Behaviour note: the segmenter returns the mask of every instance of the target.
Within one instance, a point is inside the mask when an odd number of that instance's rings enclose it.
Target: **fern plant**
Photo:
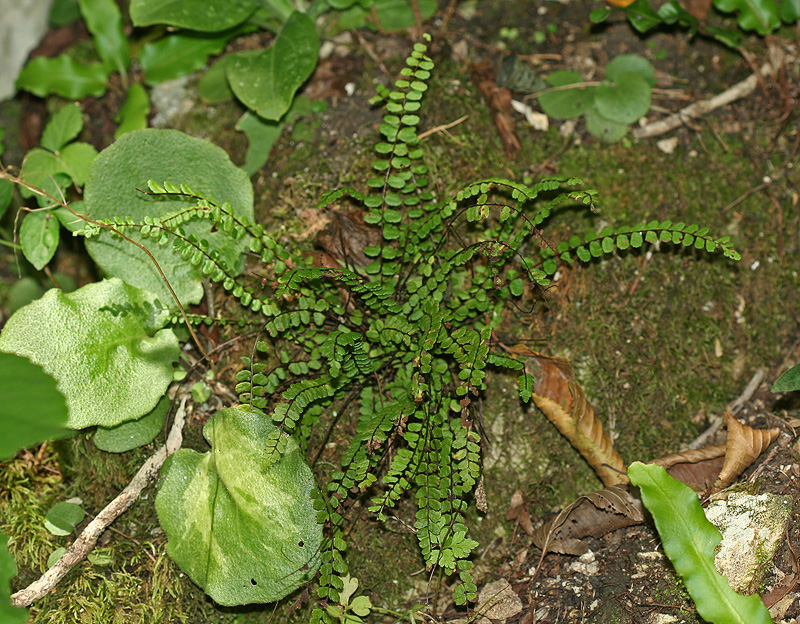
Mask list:
[[[313,436],[323,422],[337,423],[335,412],[354,408],[358,425],[332,474],[318,484],[314,506],[326,530],[318,555],[320,604],[311,621],[331,622],[327,605],[340,603],[346,566],[345,518],[352,503],[361,499],[380,522],[408,495],[416,502],[414,529],[425,564],[445,577],[457,576],[453,597],[458,605],[477,598],[470,557],[478,543],[469,537],[465,514],[481,475],[480,418],[472,403],[485,389],[489,366],[518,371],[521,399],[529,400],[533,382],[520,361],[494,349],[492,335],[502,321],[504,306],[533,301],[563,262],[588,261],[599,256],[660,241],[738,257],[728,238],[715,238],[698,225],[657,221],[604,230],[556,243],[544,237],[541,227],[554,208],[566,202],[595,206],[595,191],[578,189],[579,179],[546,179],[532,186],[494,177],[469,184],[448,200],[437,198],[430,185],[417,132],[421,105],[434,66],[423,43],[416,44],[393,90],[381,88],[375,102],[383,102],[386,111],[366,193],[353,188],[338,189],[322,197],[319,208],[349,203],[361,206],[364,222],[379,232],[383,242],[364,248],[367,263],[345,256],[338,267],[313,266],[302,253],[292,253],[262,227],[224,204],[183,184],[148,182],[152,195],[191,198],[192,206],[138,222],[125,218],[88,222],[82,233],[90,238],[107,229],[124,238],[130,229],[162,245],[172,244],[174,251],[264,319],[267,338],[258,342],[253,357],[245,357],[235,386],[241,403],[275,424],[265,441],[267,459],[286,453],[291,436],[308,455]],[[207,219],[234,241],[246,240],[250,253],[261,259],[271,290],[246,283],[223,261],[221,250],[183,229],[189,221]]]

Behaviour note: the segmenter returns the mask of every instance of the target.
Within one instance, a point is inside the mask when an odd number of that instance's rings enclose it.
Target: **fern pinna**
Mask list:
[[[520,361],[492,350],[491,339],[508,300],[525,298],[527,289],[546,287],[560,262],[586,261],[606,253],[660,241],[724,253],[725,257],[739,258],[727,238],[715,239],[699,226],[657,221],[601,231],[553,245],[539,229],[552,210],[564,201],[594,206],[594,190],[558,191],[582,184],[579,179],[546,179],[531,187],[496,177],[469,184],[448,201],[439,201],[431,190],[417,133],[421,104],[433,67],[426,45],[417,43],[392,91],[382,87],[374,101],[382,101],[386,109],[366,194],[352,188],[334,190],[321,199],[320,208],[349,200],[364,207],[364,222],[381,233],[383,243],[364,248],[369,262],[360,267],[346,259],[339,268],[309,266],[302,254],[293,254],[260,226],[235,215],[228,204],[221,205],[184,185],[149,183],[153,194],[180,194],[197,199],[195,207],[138,224],[123,220],[87,226],[83,233],[91,236],[101,225],[121,232],[130,226],[167,244],[252,310],[265,316],[268,338],[255,346],[264,357],[245,358],[235,386],[241,402],[267,414],[281,429],[270,437],[268,448],[280,451],[292,434],[306,451],[323,414],[350,407],[357,411],[357,425],[341,457],[340,466],[320,488],[316,502],[319,518],[329,528],[321,555],[318,592],[321,602],[311,621],[333,621],[324,605],[338,600],[346,570],[343,520],[354,499],[366,497],[369,509],[381,522],[407,493],[413,495],[417,506],[414,528],[426,565],[448,577],[458,574],[453,597],[458,605],[477,598],[469,558],[477,543],[469,538],[464,513],[481,474],[480,437],[472,402],[484,389],[488,364],[518,371],[520,396],[529,401],[532,384]],[[207,242],[182,233],[181,224],[197,218],[211,220],[234,239],[249,238],[249,247],[275,279],[276,289],[268,295],[238,280]]]

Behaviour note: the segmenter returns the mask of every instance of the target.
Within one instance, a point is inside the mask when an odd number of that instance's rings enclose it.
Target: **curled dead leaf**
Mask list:
[[[724,423],[727,429],[727,439],[725,459],[722,469],[713,488],[715,492],[728,487],[748,467],[752,464],[755,460],[779,435],[779,430],[775,428],[765,430],[752,428],[741,423],[729,412],[725,412]]]
[[[663,457],[652,462],[662,466],[666,469],[669,475],[687,485],[700,494],[709,492],[718,476],[723,465],[726,445],[718,445],[716,446],[707,446],[700,449],[691,449]]]
[[[588,545],[580,540],[588,536],[599,537],[611,531],[643,522],[644,518],[641,501],[633,496],[626,485],[618,484],[580,497],[570,505],[562,510],[556,517],[536,530],[533,535],[533,542],[544,551],[554,551],[564,554],[581,555],[588,549]]]
[[[569,361],[563,358],[549,357],[533,353],[526,361],[526,371],[534,377],[534,391],[531,398],[546,416],[581,454],[592,467],[606,486],[629,482],[623,460],[613,447],[613,441],[606,433],[601,422],[595,415],[592,405],[588,402],[582,389],[575,378]]]

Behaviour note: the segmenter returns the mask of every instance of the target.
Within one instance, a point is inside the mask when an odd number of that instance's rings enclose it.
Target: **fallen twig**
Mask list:
[[[779,58],[775,66],[768,63],[763,64],[758,72],[757,72],[723,92],[707,100],[701,100],[690,105],[678,112],[668,117],[633,130],[634,138],[648,138],[666,133],[680,126],[688,119],[698,118],[714,110],[752,93],[764,77],[778,71],[783,65],[793,59],[787,55]]]
[[[39,578],[26,588],[11,595],[11,602],[14,606],[27,607],[50,592],[66,574],[92,551],[98,539],[110,524],[133,504],[139,497],[141,493],[154,479],[167,457],[179,449],[182,442],[182,431],[185,420],[185,411],[186,397],[184,397],[177,411],[165,445],[160,448],[142,466],[125,489],[95,517],[56,563]]]
[[[437,126],[433,128],[427,130],[419,135],[418,134],[418,139],[422,139],[430,135],[440,132],[445,132],[449,129],[463,122],[468,119],[468,115],[465,115],[460,118],[454,121],[447,124]]]

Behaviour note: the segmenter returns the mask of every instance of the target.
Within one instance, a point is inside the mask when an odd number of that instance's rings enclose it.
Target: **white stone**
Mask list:
[[[39,43],[46,32],[51,0],[0,0],[0,50],[0,101],[11,98],[15,93],[15,82],[29,54]]]
[[[791,507],[791,497],[771,494],[754,495],[743,493],[731,493],[727,500],[713,501],[706,510],[706,517],[721,531],[722,539],[716,550],[715,563],[717,570],[726,577],[734,590],[744,594],[752,594],[757,590],[783,538]]]

